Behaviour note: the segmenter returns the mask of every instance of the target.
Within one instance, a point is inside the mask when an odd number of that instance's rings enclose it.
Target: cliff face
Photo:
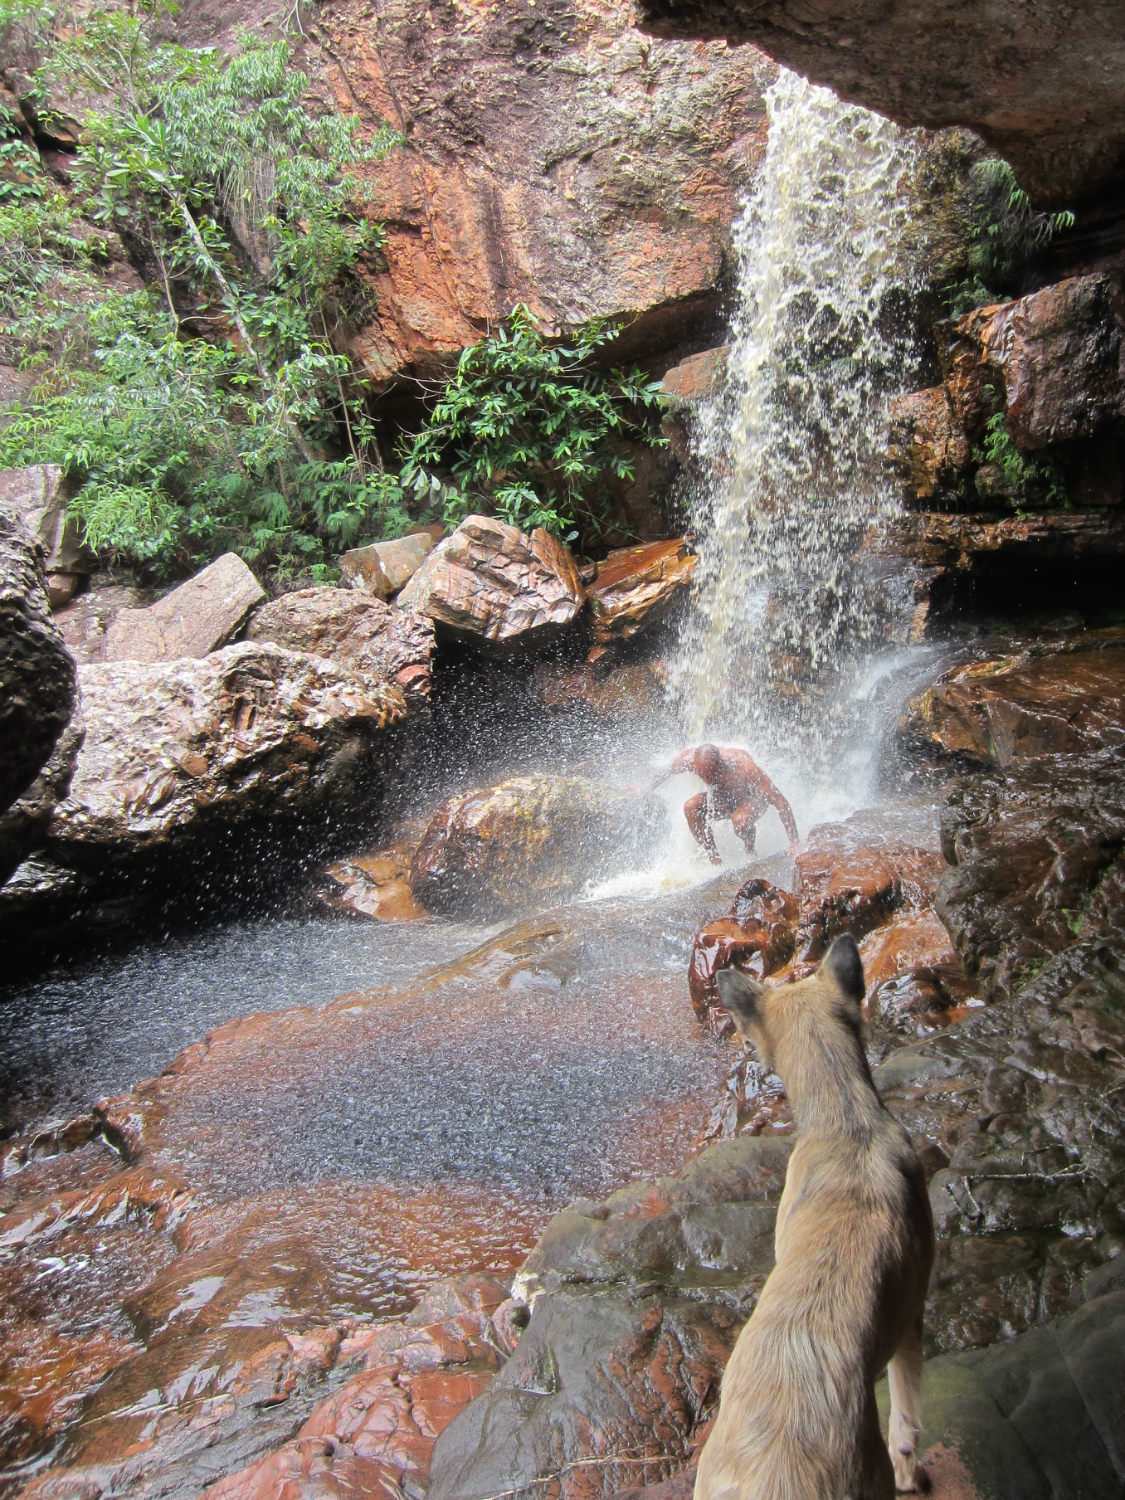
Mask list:
[[[1022,0],[894,0],[878,5],[869,0],[640,0],[644,28],[661,37],[713,39],[755,43],[784,65],[904,125],[938,127],[961,125],[971,127],[1011,163],[1021,183],[1046,206],[1076,201],[1125,176],[1125,32],[1119,0],[1040,0],[1030,7]]]
[[[406,141],[368,171],[375,193],[371,213],[387,226],[386,271],[372,277],[379,307],[353,348],[378,390],[404,374],[432,372],[441,356],[462,349],[521,300],[551,326],[574,325],[600,313],[634,316],[632,335],[615,347],[620,358],[700,337],[700,327],[719,313],[720,289],[740,189],[751,179],[766,142],[763,91],[776,77],[776,66],[754,49],[731,50],[723,43],[661,42],[634,30],[632,5],[614,0],[522,0],[505,4],[439,0],[427,7],[407,0],[346,0],[318,10],[300,60],[325,105],[357,113],[368,130],[387,120]],[[237,16],[219,0],[188,0],[177,21],[178,34],[187,41],[221,40],[235,20],[252,25],[258,18],[244,7]]]

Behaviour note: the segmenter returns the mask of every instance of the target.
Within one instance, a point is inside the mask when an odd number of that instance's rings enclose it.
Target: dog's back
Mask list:
[[[933,1252],[932,1222],[921,1164],[906,1134],[885,1110],[874,1089],[861,1044],[862,968],[853,942],[836,943],[816,976],[797,985],[766,990],[735,971],[719,976],[725,1005],[785,1083],[800,1134],[789,1165],[776,1228],[776,1265],[727,1365],[718,1420],[701,1456],[694,1500],[882,1500],[914,1484],[914,1446],[920,1420],[921,1320]],[[893,1462],[879,1431],[873,1382],[891,1362]]]

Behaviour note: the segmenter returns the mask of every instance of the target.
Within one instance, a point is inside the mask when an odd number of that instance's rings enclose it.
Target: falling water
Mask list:
[[[871,650],[901,636],[893,581],[872,579],[852,559],[868,528],[890,514],[895,502],[883,468],[887,401],[901,387],[910,352],[902,243],[910,215],[906,189],[915,154],[911,138],[890,123],[784,71],[768,94],[769,132],[766,157],[737,233],[739,294],[725,389],[698,413],[695,444],[701,475],[694,518],[701,555],[696,603],[673,674],[692,737],[719,732],[791,759],[795,750],[806,763],[836,704],[881,676]]]

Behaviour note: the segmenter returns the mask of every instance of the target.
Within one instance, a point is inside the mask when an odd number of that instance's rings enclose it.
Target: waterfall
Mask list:
[[[766,156],[735,235],[739,259],[738,295],[725,388],[697,413],[694,438],[699,472],[693,518],[700,555],[695,602],[671,676],[692,738],[723,735],[790,757],[797,740],[806,765],[813,724],[821,739],[844,680],[871,679],[871,650],[903,636],[893,581],[873,579],[851,560],[867,529],[894,510],[893,490],[884,469],[887,401],[901,387],[910,352],[902,246],[911,211],[906,193],[916,151],[910,134],[784,70],[767,96],[769,130]]]

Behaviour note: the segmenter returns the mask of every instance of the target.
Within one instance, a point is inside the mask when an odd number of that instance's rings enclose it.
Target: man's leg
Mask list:
[[[690,830],[694,838],[707,852],[712,864],[721,864],[721,857],[717,850],[708,820],[708,793],[699,793],[687,800],[684,805],[684,814]]]
[[[749,853],[753,853],[755,849],[756,835],[756,820],[761,811],[751,802],[744,802],[735,809],[732,815],[732,822],[735,833],[741,840]]]

